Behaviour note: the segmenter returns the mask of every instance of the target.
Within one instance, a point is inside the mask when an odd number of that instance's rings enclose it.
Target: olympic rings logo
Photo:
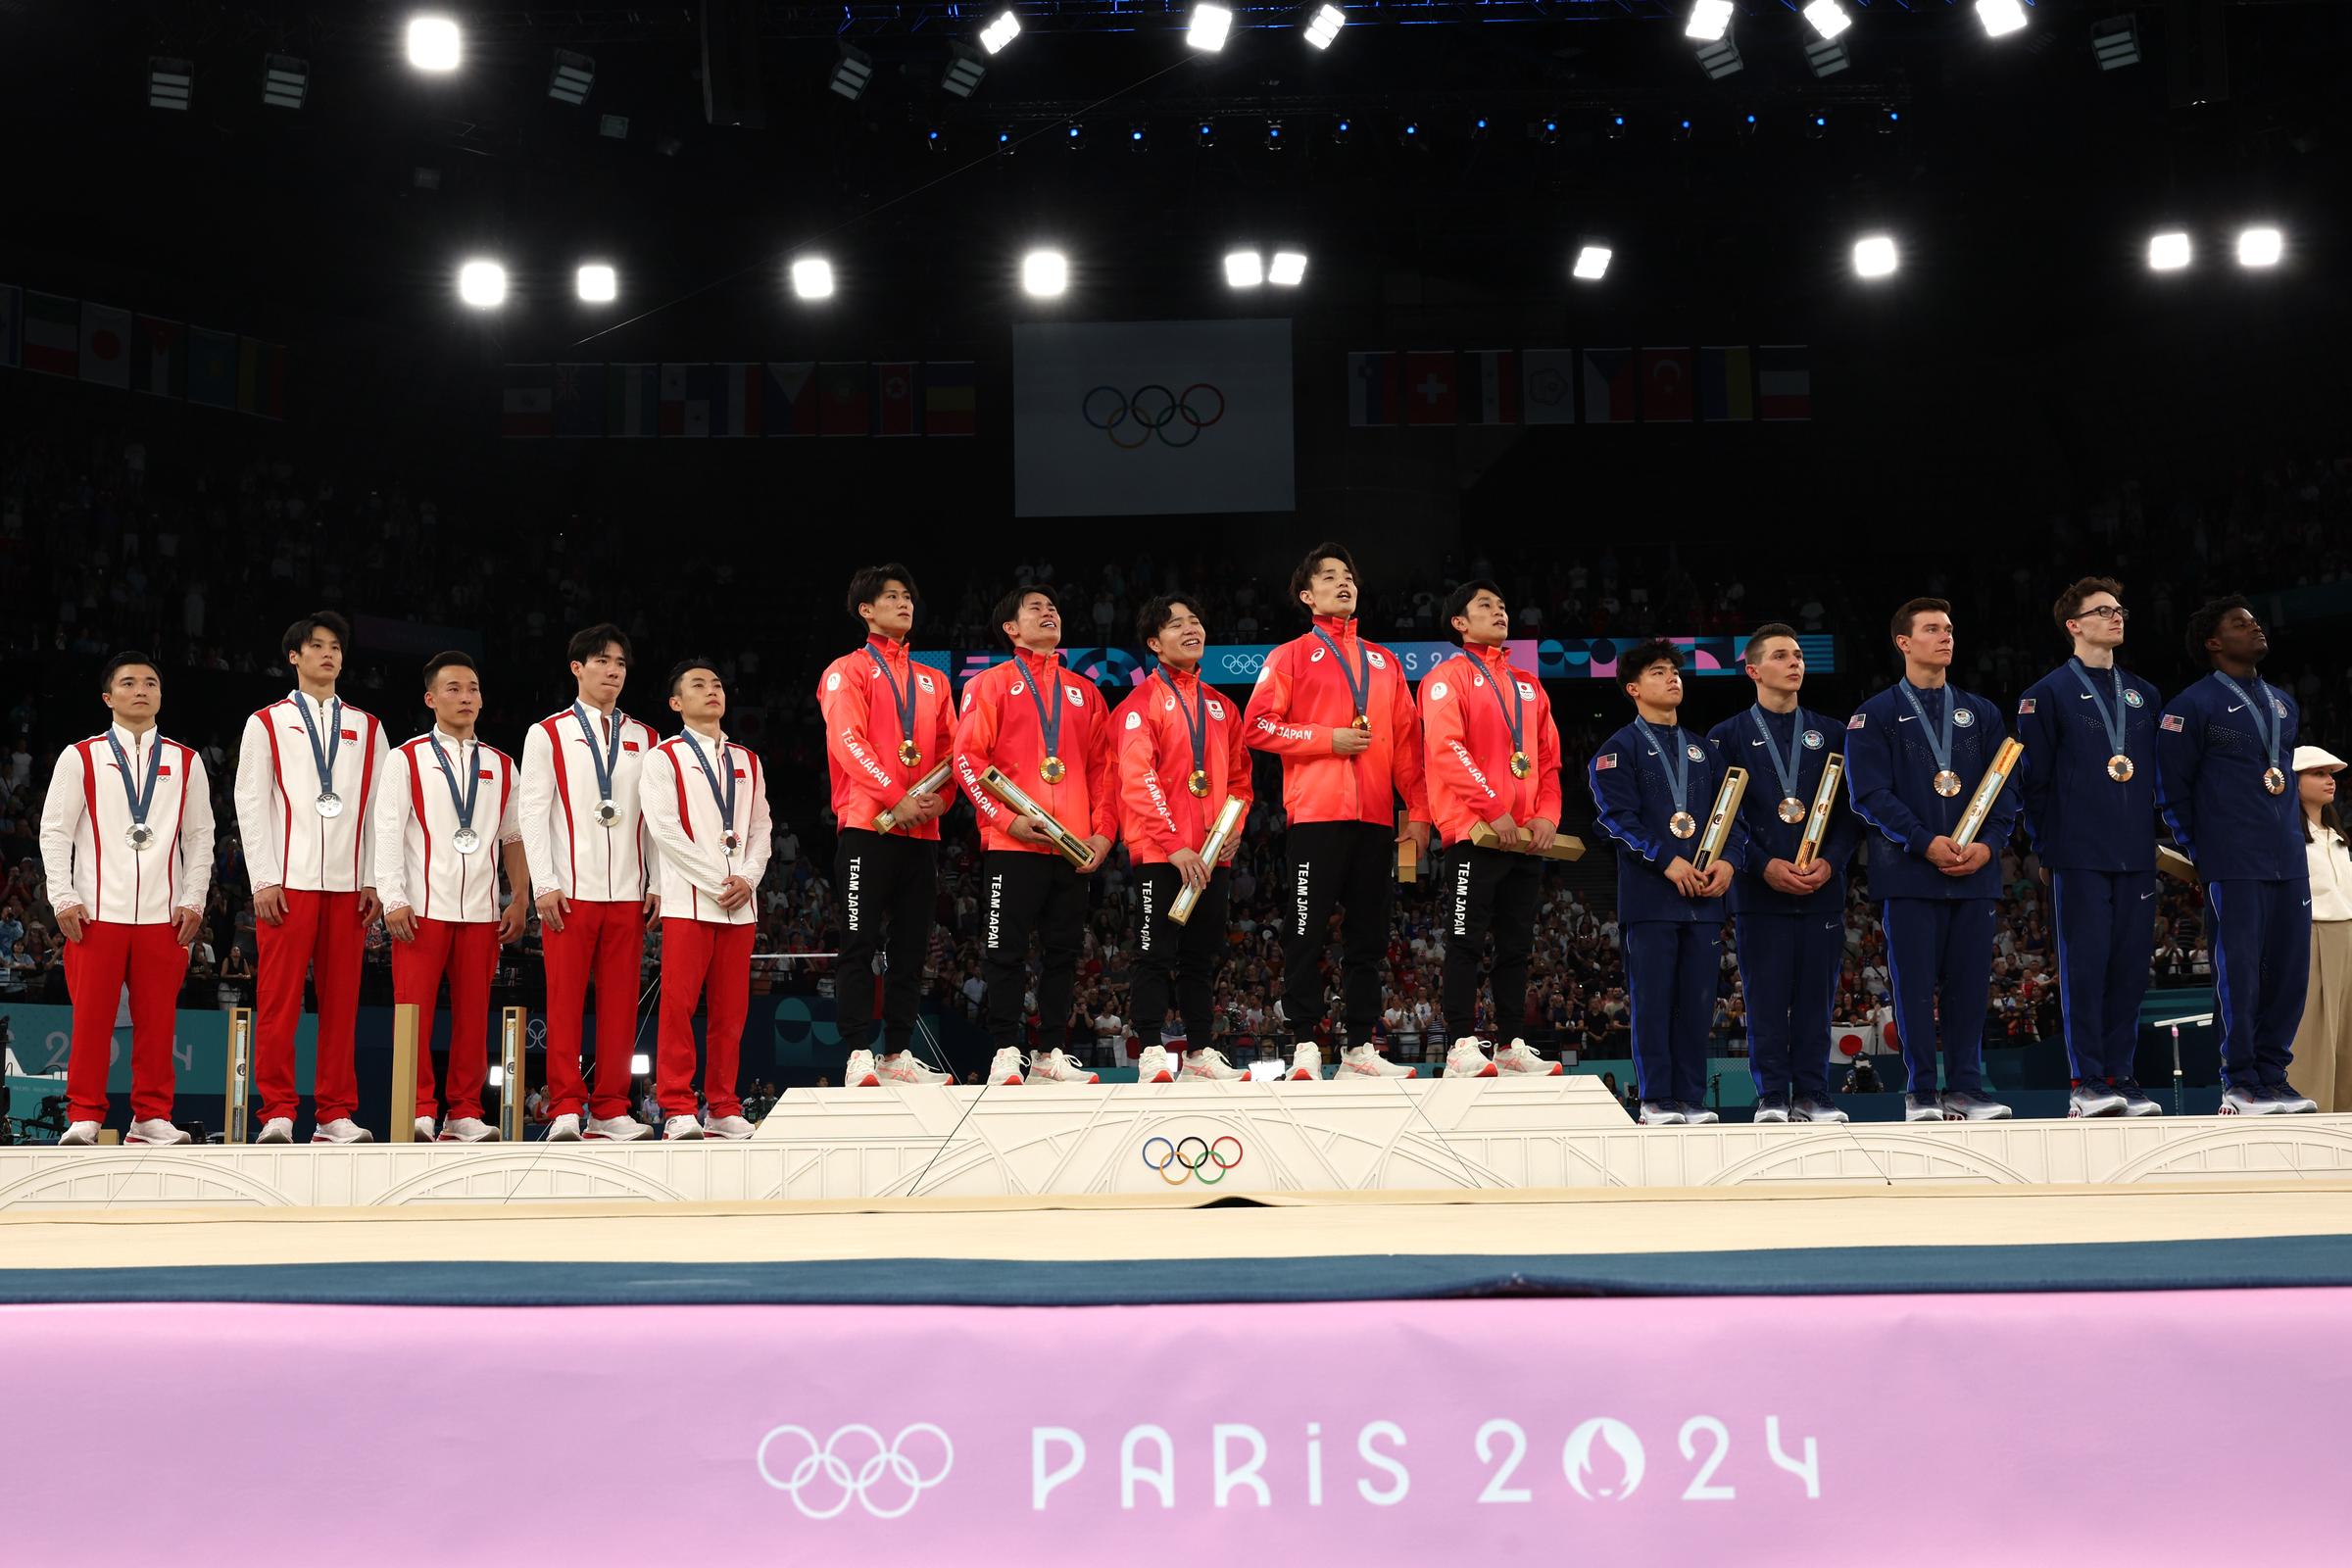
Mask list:
[[[1171,1186],[1184,1184],[1197,1176],[1202,1185],[1214,1185],[1223,1181],[1227,1173],[1243,1162],[1244,1149],[1238,1139],[1230,1135],[1220,1136],[1212,1142],[1191,1134],[1173,1142],[1162,1134],[1146,1139],[1142,1152],[1144,1162]],[[1167,1152],[1155,1161],[1150,1151],[1153,1143],[1161,1144]],[[1221,1145],[1231,1142],[1235,1147],[1229,1159],[1221,1151]],[[1197,1153],[1188,1153],[1188,1149],[1195,1144],[1201,1146]],[[1179,1172],[1171,1177],[1170,1170]]]
[[[930,1423],[913,1423],[904,1429],[886,1445],[876,1428],[860,1424],[844,1425],[820,1446],[809,1430],[791,1424],[775,1426],[762,1438],[756,1454],[756,1464],[765,1484],[788,1494],[805,1517],[821,1520],[836,1517],[855,1499],[874,1518],[900,1518],[909,1511],[923,1492],[945,1480],[953,1462],[953,1445],[944,1430]],[[779,1480],[766,1461],[770,1444],[788,1435],[806,1445],[809,1452],[796,1461],[787,1479]],[[901,1448],[918,1433],[936,1440],[941,1449],[935,1472],[926,1476]],[[858,1459],[855,1467],[837,1450],[849,1439],[871,1445],[871,1453]],[[874,1494],[878,1490],[887,1497],[902,1486],[906,1494],[893,1506],[878,1504]],[[851,1442],[852,1458],[861,1444]],[[837,1501],[830,1498],[834,1488],[840,1489]],[[813,1488],[813,1500],[803,1494]]]
[[[1222,666],[1229,675],[1253,675],[1263,666],[1263,656],[1255,654],[1229,654],[1222,657]]]
[[[1219,422],[1227,410],[1226,398],[1220,388],[1206,382],[1189,385],[1180,396],[1159,383],[1142,386],[1131,397],[1108,385],[1094,387],[1082,401],[1082,416],[1090,426],[1104,431],[1111,444],[1123,450],[1138,450],[1156,435],[1163,445],[1180,449],[1194,445],[1201,431]],[[1195,405],[1196,393],[1214,397],[1214,413]],[[1182,440],[1170,436],[1171,426],[1185,432]],[[1133,431],[1131,439],[1121,434],[1123,425]]]

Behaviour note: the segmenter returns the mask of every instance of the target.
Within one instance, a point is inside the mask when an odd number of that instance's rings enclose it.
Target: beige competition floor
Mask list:
[[[446,1207],[130,1210],[115,1214],[0,1213],[0,1268],[69,1268],[427,1260],[721,1262],[936,1257],[1055,1261],[1405,1253],[1590,1254],[1838,1246],[2042,1244],[2352,1234],[2352,1179],[2095,1187],[1577,1191],[1543,1190],[1464,1198],[1457,1194],[1305,1195],[1243,1204],[1170,1199],[885,1200],[784,1203],[452,1205]]]

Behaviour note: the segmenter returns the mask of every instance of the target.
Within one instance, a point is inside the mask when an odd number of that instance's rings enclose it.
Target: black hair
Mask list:
[[[851,617],[862,622],[861,608],[877,601],[893,579],[902,584],[911,598],[920,599],[919,591],[911,574],[904,564],[894,562],[858,568],[853,575],[848,586],[847,607]]]
[[[624,662],[633,662],[633,654],[629,638],[618,626],[611,623],[599,623],[582,629],[571,636],[566,649],[567,662],[583,663],[603,653],[610,646],[617,645]]]
[[[1755,629],[1745,643],[1742,654],[1742,664],[1751,666],[1756,663],[1763,645],[1772,639],[1782,637],[1796,639],[1798,635],[1794,628],[1785,623],[1777,622],[1768,622]]]
[[[1042,595],[1058,612],[1060,608],[1058,599],[1053,588],[1041,582],[1012,588],[998,601],[990,622],[999,628],[1009,648],[1018,648],[1017,639],[1001,631],[1005,623],[1017,621],[1023,602],[1031,595]]]
[[[1308,592],[1315,574],[1324,559],[1339,560],[1356,579],[1360,597],[1361,578],[1352,556],[1346,546],[1338,541],[1326,540],[1311,548],[1295,568],[1291,576],[1289,589],[1292,602],[1296,605],[1300,604],[1300,597]]]
[[[1191,596],[1181,593],[1158,595],[1146,602],[1137,612],[1136,627],[1139,640],[1149,646],[1173,618],[1176,607],[1181,606],[1191,611],[1198,619],[1200,615],[1200,607]]]
[[[1663,638],[1649,638],[1639,643],[1619,656],[1617,667],[1620,686],[1631,686],[1650,667],[1662,662],[1671,663],[1678,671],[1684,667],[1684,656],[1678,647]]]
[[[316,611],[296,620],[287,627],[281,638],[281,652],[289,656],[296,654],[307,643],[315,629],[322,629],[332,634],[348,654],[352,641],[351,629],[344,617],[333,611]]]
[[[2082,602],[2094,594],[2104,592],[2115,596],[2120,602],[2123,596],[2123,585],[2115,579],[2102,576],[2087,576],[2069,585],[2060,595],[2053,606],[2053,616],[2060,632],[2065,635],[2067,620],[2081,616]]]
[[[110,690],[115,676],[120,669],[126,666],[141,665],[156,669],[160,681],[160,666],[145,653],[133,650],[122,650],[112,655],[102,669],[101,682],[101,692]]]
[[[2243,610],[2251,613],[2251,604],[2244,595],[2230,595],[2212,600],[2192,612],[2187,617],[2185,629],[2185,645],[2192,662],[2210,667],[2214,657],[2204,644],[2217,633],[2221,622],[2231,610]]]
[[[1464,615],[1471,601],[1481,592],[1489,592],[1507,605],[1507,599],[1497,584],[1484,579],[1476,579],[1461,584],[1448,595],[1445,603],[1442,616],[1447,636],[1458,645],[1465,641],[1463,636],[1451,623],[1454,617]]]
[[[1921,597],[1907,601],[1894,612],[1889,623],[1890,639],[1909,636],[1918,615],[1931,612],[1950,613],[1951,605],[1940,598]]]
[[[444,650],[425,662],[422,672],[423,688],[430,690],[438,673],[446,667],[459,666],[478,673],[478,667],[469,655],[458,650]]]
[[[721,673],[716,662],[709,658],[697,656],[683,659],[671,668],[666,681],[667,696],[677,698],[682,680],[689,673],[697,669],[708,669],[717,676]]]

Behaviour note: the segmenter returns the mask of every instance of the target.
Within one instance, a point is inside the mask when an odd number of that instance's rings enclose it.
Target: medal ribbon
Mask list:
[[[151,753],[143,789],[134,787],[132,780],[133,768],[129,758],[123,750],[111,725],[106,733],[120,771],[133,824],[142,825],[146,822],[156,788],[160,769],[161,742],[160,733],[150,730]]]
[[[471,831],[480,779],[478,766],[466,766],[467,786],[461,800],[456,777],[456,769],[435,733],[428,739],[444,776],[459,821],[460,831]],[[462,742],[460,756],[465,755]]]
[[[2127,728],[2128,716],[2124,700],[2120,668],[2110,668],[2113,684],[2114,708],[2112,713],[2099,695],[2091,678],[2079,659],[2070,660],[2070,665],[2086,694],[2093,703],[2110,743],[2111,755],[2127,755]]]
[[[722,816],[722,833],[732,833],[736,795],[734,771],[721,742],[721,762],[726,764],[726,777],[723,795],[718,774],[712,767],[691,730],[681,732],[681,736],[694,754]]]
[[[863,650],[872,662],[890,691],[900,714],[903,740],[911,744],[915,738],[916,714],[915,699],[916,683],[911,659],[908,677],[903,695],[885,661],[868,643]]]
[[[1048,668],[1047,677],[1052,683],[1054,695],[1051,717],[1038,688],[1041,681],[1032,673],[1025,683],[1037,714],[1047,758],[1058,758],[1058,737],[1063,706],[1063,693],[1058,677],[1061,668],[1057,658]]]
[[[624,720],[617,710],[607,719],[611,731],[609,740],[600,746],[594,727],[584,707],[575,699],[572,710],[584,737],[588,744],[598,785],[600,802],[613,800],[613,780]]]
[[[1791,712],[1792,731],[1789,751],[1786,760],[1768,727],[1766,713],[1760,704],[1751,705],[1750,716],[1772,761],[1785,798],[1796,798],[1798,794],[1796,782],[1801,747],[1802,710]]]
[[[2284,721],[2277,714],[2271,691],[2258,675],[2254,677],[2255,697],[2250,697],[2234,679],[2217,669],[2213,675],[2246,705],[2258,735],[2264,745],[2268,766],[2276,770],[2279,764],[2279,749]]]
[[[1369,715],[1369,701],[1371,681],[1368,653],[1361,648],[1359,639],[1357,670],[1349,671],[1338,643],[1321,626],[1315,626],[1312,633],[1330,649],[1335,662],[1348,685],[1357,714]]]
[[[333,711],[329,729],[329,739],[323,749],[307,699],[298,691],[293,702],[302,718],[317,766],[321,794],[333,794],[333,768],[340,743],[340,721],[342,707],[339,697],[332,700]]]
[[[1646,719],[1637,717],[1637,722],[1652,742],[1662,759],[1667,760],[1667,776],[1675,811],[1688,814],[1688,789],[1690,760],[1685,751],[1684,735],[1678,723],[1673,729],[1674,741],[1671,747],[1661,740],[1658,733]]]
[[[1525,755],[1522,700],[1515,677],[1507,679],[1512,693],[1507,705],[1500,688],[1505,682],[1496,679],[1467,655],[1459,656],[1475,675],[1485,675],[1508,728],[1513,755]],[[1503,675],[1510,677],[1511,673],[1506,665]]]
[[[1188,709],[1176,686],[1162,667],[1156,674],[1176,704],[1178,711],[1184,716],[1191,747],[1194,772],[1204,771],[1206,725],[1205,699],[1197,695],[1194,706]]]
[[[1898,687],[1927,734],[1929,746],[1940,772],[1951,772],[1951,758],[1953,746],[1953,717],[1954,704],[1949,687],[1943,688],[1944,703],[1939,731],[1930,727],[1927,715],[1918,694],[1906,678],[1898,682]]]

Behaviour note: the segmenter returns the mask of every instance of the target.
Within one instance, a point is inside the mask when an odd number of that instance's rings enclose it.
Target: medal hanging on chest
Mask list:
[[[1058,736],[1062,717],[1064,693],[1058,679],[1059,667],[1057,660],[1049,669],[1045,678],[1053,683],[1054,699],[1050,713],[1039,688],[1041,681],[1034,677],[1025,683],[1037,714],[1042,742],[1046,754],[1039,766],[1040,777],[1048,785],[1057,785],[1065,778],[1067,769],[1058,753]]]
[[[1176,684],[1163,668],[1155,673],[1185,723],[1193,764],[1186,782],[1187,792],[1196,798],[1206,798],[1210,785],[1205,766],[1207,715],[1205,698],[1197,691],[1193,702],[1188,705]]]
[[[900,763],[911,767],[920,762],[922,753],[914,738],[916,725],[915,675],[911,667],[903,692],[886,662],[868,642],[863,650],[891,694],[900,718],[903,739],[897,753]]]
[[[589,752],[600,795],[591,813],[598,824],[609,828],[616,824],[620,814],[615,799],[614,780],[624,719],[617,711],[606,716],[608,740],[600,746],[584,706],[575,700],[573,711]]]
[[[1359,646],[1357,650],[1357,662],[1353,670],[1349,667],[1339,644],[1319,625],[1312,632],[1329,650],[1337,667],[1348,687],[1354,710],[1349,727],[1368,734],[1372,726],[1369,714],[1371,678],[1368,653]]]
[[[2070,666],[2083,689],[2085,697],[2093,703],[2111,751],[2105,765],[2107,776],[2115,782],[2129,782],[2135,772],[2134,762],[2128,753],[2128,714],[2120,669],[2110,668],[2113,705],[2112,711],[2079,659],[2070,660]]]
[[[462,744],[458,753],[466,776],[466,787],[462,796],[457,781],[458,769],[442,746],[436,734],[428,738],[450,795],[458,825],[452,837],[453,846],[461,856],[470,856],[481,848],[481,840],[472,823],[478,797],[480,770],[475,760],[467,756]]]
[[[1961,777],[1952,767],[1954,713],[1957,705],[1956,698],[1948,686],[1942,689],[1943,706],[1939,724],[1932,726],[1916,689],[1905,679],[1898,682],[1898,687],[1920,725],[1936,765],[1931,786],[1937,796],[1948,799],[1959,796],[1964,787]]]
[[[319,790],[315,801],[315,808],[319,817],[331,819],[343,814],[344,802],[333,786],[333,770],[340,744],[342,707],[339,698],[333,701],[328,726],[328,738],[322,746],[309,704],[299,692],[292,700],[303,721],[317,768]]]
[[[150,752],[143,787],[133,785],[133,765],[110,726],[107,738],[125,791],[131,821],[125,833],[126,844],[134,851],[144,850],[159,836],[148,821],[160,772],[162,747],[161,736],[151,731],[148,737]]]
[[[1668,832],[1678,840],[1688,840],[1697,833],[1697,821],[1688,808],[1690,760],[1685,751],[1683,733],[1678,725],[1673,728],[1671,745],[1651,727],[1646,719],[1638,718],[1637,722],[1650,742],[1664,771],[1674,808],[1667,822]]]
[[[2267,765],[2262,777],[2263,788],[2273,797],[2283,795],[2287,788],[2287,775],[2279,765],[2284,718],[2276,706],[2272,691],[2258,675],[2253,678],[2254,692],[2250,695],[2231,677],[2216,669],[2213,677],[2237,697],[2245,709],[2265,751]]]
[[[1784,757],[1770,730],[1761,703],[1751,706],[1749,716],[1772,762],[1784,795],[1775,808],[1778,820],[1793,826],[1802,823],[1808,813],[1806,804],[1797,797],[1797,770],[1804,719],[1801,710],[1791,713],[1792,733],[1789,754]]]
[[[682,736],[693,753],[709,786],[712,799],[718,809],[722,826],[720,842],[726,853],[732,856],[740,846],[740,839],[734,827],[736,797],[736,775],[724,739],[719,742],[719,766],[715,771],[695,736],[689,731]],[[720,780],[721,771],[725,775],[723,792]]]

